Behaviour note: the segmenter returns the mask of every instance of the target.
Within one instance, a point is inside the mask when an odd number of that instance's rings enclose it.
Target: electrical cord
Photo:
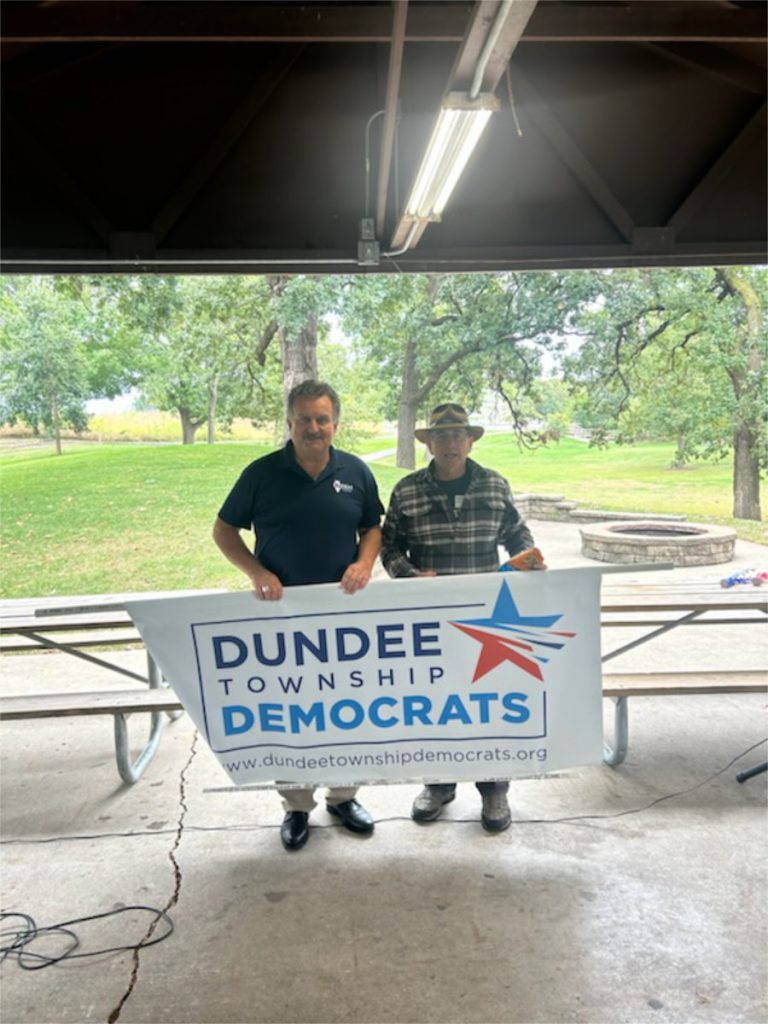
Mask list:
[[[768,741],[767,736],[750,746],[731,759],[726,765],[692,786],[660,796],[644,805],[604,814],[571,815],[559,818],[523,818],[514,820],[514,825],[533,824],[567,824],[590,820],[606,820],[641,813],[661,803],[696,791],[726,772],[738,761]],[[177,834],[178,828],[147,831],[134,831],[68,835],[39,838],[0,839],[0,845],[41,845],[50,843],[117,838],[147,838],[160,835]],[[213,826],[185,825],[184,832],[250,832],[262,830],[272,830],[280,828],[280,823],[270,824],[238,824]],[[440,818],[432,824],[450,825],[467,823],[476,824],[476,819],[458,818]],[[377,824],[399,821],[411,821],[410,816],[401,815],[374,819]],[[312,825],[318,829],[344,827],[338,823]]]
[[[29,971],[39,970],[68,960],[90,958],[120,952],[133,952],[135,956],[140,949],[154,945],[167,939],[174,931],[173,921],[167,911],[144,905],[128,905],[105,912],[76,918],[51,925],[40,927],[30,915],[17,911],[0,911],[0,923],[16,919],[23,922],[23,927],[0,927],[0,964],[7,959],[15,960],[21,969]],[[136,911],[153,914],[153,924],[139,943],[108,947],[86,952],[76,952],[81,946],[80,938],[71,926]],[[768,736],[753,744],[730,760],[726,765],[694,785],[661,796],[642,806],[604,814],[573,815],[551,819],[515,819],[515,825],[532,824],[575,824],[580,822],[613,819],[644,812],[661,803],[696,791],[726,772],[738,761],[768,741]],[[21,844],[40,844],[56,842],[116,838],[144,838],[161,834],[178,834],[178,828],[148,832],[121,832],[26,839],[2,840],[0,845]],[[70,943],[63,952],[55,956],[35,952],[29,948],[35,941],[52,936],[65,937]],[[210,832],[252,831],[278,828],[280,825],[256,825],[187,826],[185,831]],[[439,819],[435,824],[451,825],[476,823],[475,819],[455,818]],[[376,820],[377,824],[395,821],[410,821],[407,816],[393,816]],[[152,937],[154,929],[161,921],[165,926],[163,933]],[[318,828],[339,828],[338,824],[312,826]]]
[[[30,915],[15,911],[0,911],[0,923],[16,918],[25,924],[20,928],[8,927],[0,929],[0,962],[10,959],[15,960],[21,969],[29,971],[39,970],[59,963],[66,960],[88,958],[119,952],[130,952],[162,942],[174,932],[174,925],[169,915],[164,911],[145,905],[128,905],[105,912],[76,918],[47,926],[39,926]],[[158,936],[133,944],[102,948],[87,952],[74,952],[82,946],[78,934],[69,926],[103,919],[134,911],[148,912],[154,916],[155,921],[162,921],[166,926],[166,930]],[[49,936],[64,936],[71,942],[63,952],[56,956],[34,952],[28,947],[33,943]]]

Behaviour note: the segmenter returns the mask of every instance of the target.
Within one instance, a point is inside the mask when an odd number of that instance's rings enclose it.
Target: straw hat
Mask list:
[[[435,407],[430,414],[429,422],[426,428],[415,429],[415,436],[421,443],[426,443],[432,433],[437,431],[449,429],[464,428],[475,441],[484,434],[484,427],[470,425],[468,414],[462,406],[454,403],[444,403]]]

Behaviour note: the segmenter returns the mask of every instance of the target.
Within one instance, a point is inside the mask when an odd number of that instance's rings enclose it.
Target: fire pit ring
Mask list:
[[[726,562],[733,559],[736,533],[733,529],[716,525],[634,520],[589,525],[581,528],[582,554],[586,557],[604,562],[627,564],[650,562],[665,562],[680,566],[706,565]]]

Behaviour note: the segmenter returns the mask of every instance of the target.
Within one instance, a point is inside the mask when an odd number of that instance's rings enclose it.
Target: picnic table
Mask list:
[[[84,692],[75,694],[41,693],[31,688],[29,694],[0,697],[0,718],[11,720],[78,715],[111,714],[113,718],[116,761],[120,776],[128,785],[138,781],[157,750],[166,718],[176,719],[184,710],[164,679],[150,652],[146,652],[147,674],[141,674],[102,656],[84,652],[85,647],[115,647],[141,643],[141,639],[125,608],[126,601],[149,597],[177,597],[187,594],[222,593],[215,591],[186,591],[16,599],[0,601],[0,653],[20,653],[44,649],[62,652],[143,684],[143,688],[133,690]],[[127,717],[136,712],[147,712],[151,715],[149,735],[138,755],[133,758],[128,734]]]
[[[603,653],[602,660],[605,667],[614,659],[671,631],[684,627],[717,627],[741,625],[764,627],[768,624],[768,588],[740,584],[726,589],[717,581],[687,577],[660,579],[626,574],[604,578],[601,596],[601,627],[605,630],[627,628],[640,631],[633,639]],[[764,664],[748,668],[734,668],[728,646],[723,645],[721,663],[714,668],[669,672],[660,671],[611,673],[610,668],[603,672],[603,694],[615,700],[613,744],[605,743],[605,763],[615,767],[625,759],[628,745],[628,701],[630,697],[745,692],[765,692],[768,688],[768,670]],[[761,660],[765,662],[768,649],[763,643]]]
[[[77,715],[112,714],[114,723],[116,758],[119,774],[126,783],[135,783],[155,753],[167,716],[177,717],[183,708],[164,680],[149,651],[146,676],[86,651],[85,647],[109,647],[141,642],[124,605],[129,601],[151,598],[223,593],[222,589],[9,600],[0,602],[0,647],[5,653],[47,649],[60,651],[142,684],[130,690],[104,690],[78,694],[38,693],[31,684],[28,694],[0,697],[0,717],[9,720]],[[764,666],[733,668],[725,648],[722,664],[710,669],[693,668],[683,671],[610,671],[609,665],[612,660],[673,630],[685,627],[747,625],[760,627],[768,624],[768,587],[737,586],[726,590],[714,581],[670,577],[661,581],[642,572],[640,567],[600,567],[603,572],[601,599],[601,627],[606,638],[618,627],[638,634],[603,654],[603,696],[615,701],[613,742],[605,744],[604,762],[614,768],[625,759],[628,745],[628,700],[634,697],[767,691],[768,672]],[[150,736],[136,759],[131,758],[126,718],[137,711],[151,714]]]

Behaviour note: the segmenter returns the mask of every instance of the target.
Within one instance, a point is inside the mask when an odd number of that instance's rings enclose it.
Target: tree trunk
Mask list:
[[[294,337],[289,337],[285,329],[280,329],[281,361],[282,359],[284,396],[287,402],[288,395],[294,386],[308,379],[316,379],[318,371],[317,362],[317,321],[314,316],[310,316],[301,331]]]
[[[416,424],[417,408],[417,391],[415,353],[415,343],[409,338],[405,349],[400,400],[398,410],[398,430],[396,464],[399,468],[415,469],[415,452],[414,429]]]
[[[195,433],[204,420],[196,419],[190,415],[187,409],[178,409],[182,428],[183,445],[193,444],[195,439]]]
[[[764,367],[763,313],[758,297],[750,283],[735,267],[726,267],[718,271],[731,289],[741,298],[747,318],[743,328],[741,353],[743,357],[742,365],[733,368],[729,374],[737,404],[736,424],[734,436],[733,517],[761,521],[759,485],[759,440],[764,430],[764,400],[755,397],[753,391],[760,386],[751,382],[760,381]]]
[[[58,403],[57,396],[54,394],[51,399],[51,416],[53,431],[55,441],[56,455],[62,455],[61,432],[61,426]]]
[[[218,383],[217,377],[215,375],[209,383],[208,394],[207,427],[207,443],[212,445],[215,441],[215,420],[217,403]]]
[[[673,467],[677,469],[685,467],[685,443],[686,439],[684,433],[678,431],[677,438],[677,448],[674,456]]]
[[[308,379],[317,378],[317,322],[314,317],[310,317],[300,332],[294,337],[289,337],[285,331],[281,330],[280,334],[284,389],[286,396],[294,386]]]
[[[734,436],[733,506],[733,516],[737,518],[761,521],[761,511],[759,485],[760,478],[756,439],[748,426],[742,424],[737,430]]]

